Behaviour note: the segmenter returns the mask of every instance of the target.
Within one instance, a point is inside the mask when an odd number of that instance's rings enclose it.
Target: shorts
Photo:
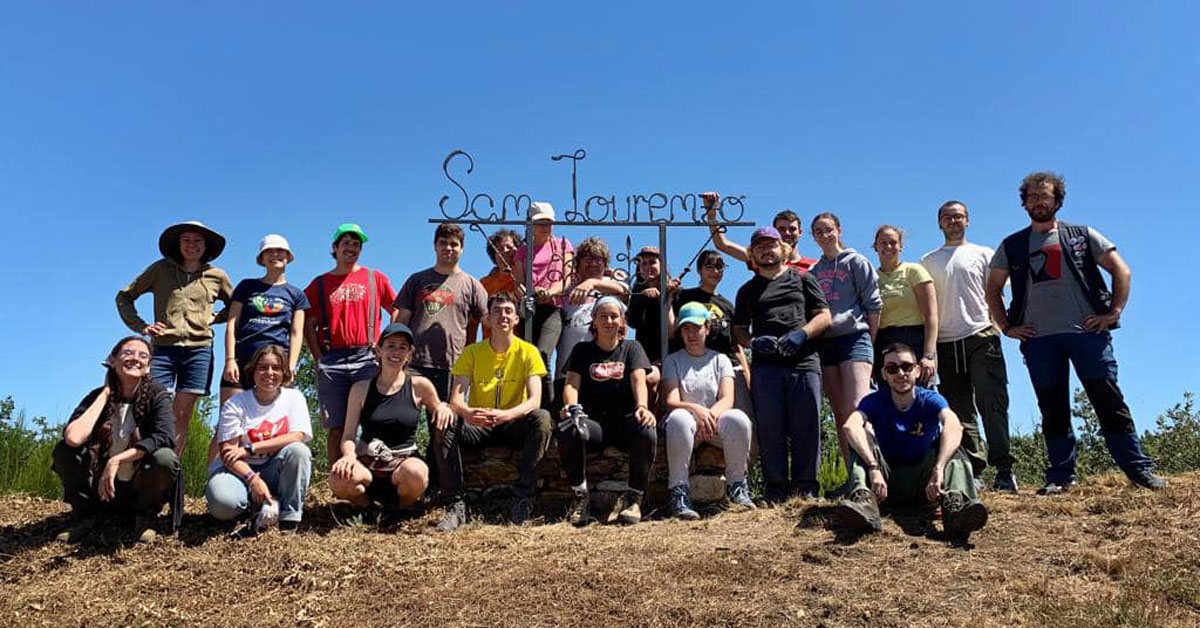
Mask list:
[[[219,383],[219,387],[223,389],[230,388],[248,390],[254,387],[253,374],[248,367],[249,367],[250,358],[237,360],[239,371],[239,382],[233,382],[224,377],[223,371]]]
[[[836,366],[845,362],[863,362],[869,364],[873,364],[873,349],[869,332],[863,330],[840,336],[818,338],[818,350],[821,366]]]
[[[350,389],[356,382],[373,378],[379,368],[373,352],[369,347],[332,349],[324,354],[316,366],[317,391],[320,404],[324,414],[324,427],[329,428],[339,428],[344,425]]]
[[[213,372],[213,350],[210,346],[156,346],[150,362],[150,376],[152,380],[168,389],[180,393],[208,396]]]
[[[396,489],[392,482],[391,476],[404,462],[412,458],[420,459],[415,450],[410,453],[394,455],[389,459],[385,459],[370,455],[358,455],[357,459],[371,474],[373,480],[367,488],[367,495],[372,501],[384,504],[391,504],[397,501],[397,494]]]

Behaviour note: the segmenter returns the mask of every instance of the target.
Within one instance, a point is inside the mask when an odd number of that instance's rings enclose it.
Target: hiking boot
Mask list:
[[[1067,492],[1074,482],[1057,483],[1053,482],[1048,482],[1036,491],[1036,495],[1043,496],[1050,496],[1059,495]]]
[[[688,489],[688,485],[684,484],[670,488],[670,502],[669,509],[671,516],[683,520],[698,520],[700,517],[699,513],[693,508],[690,499]]]
[[[582,489],[577,488],[573,490],[574,497],[567,516],[567,521],[572,525],[578,527],[586,526],[590,520],[590,493],[586,488]]]
[[[448,533],[454,531],[467,521],[467,515],[465,502],[461,498],[455,500],[446,506],[445,511],[441,520],[436,527],[437,531]]]
[[[997,471],[992,486],[992,490],[1016,493],[1018,492],[1018,483],[1011,469],[1003,469]]]
[[[139,516],[135,518],[135,534],[137,535],[136,542],[140,544],[146,544],[153,543],[157,538],[157,531],[156,529],[157,517],[145,517]]]
[[[947,533],[968,534],[984,527],[988,518],[988,511],[985,505],[978,500],[969,499],[966,495],[960,492],[949,492],[941,499],[943,526]]]
[[[510,522],[514,525],[522,525],[529,519],[533,511],[534,501],[532,497],[520,497],[513,503],[510,513]]]
[[[631,525],[639,523],[642,518],[642,514],[640,504],[642,497],[641,492],[630,490],[624,494],[622,508],[618,514],[617,521],[623,525]]]
[[[752,501],[747,483],[744,481],[739,481],[726,486],[726,496],[731,506],[735,508],[749,510],[756,509],[756,504]]]
[[[278,525],[278,527],[281,533],[287,535],[293,535],[298,532],[301,522],[298,520],[281,520]]]
[[[856,531],[880,531],[882,526],[878,504],[875,494],[869,489],[860,488],[853,491],[847,498],[840,501],[837,510],[837,514],[843,526]]]
[[[1127,476],[1135,486],[1152,490],[1161,490],[1167,486],[1166,480],[1158,476],[1151,469],[1140,469],[1132,473],[1127,473]]]
[[[76,520],[67,530],[60,533],[56,536],[56,541],[62,543],[78,543],[88,536],[98,525],[98,521],[93,517],[87,517]]]

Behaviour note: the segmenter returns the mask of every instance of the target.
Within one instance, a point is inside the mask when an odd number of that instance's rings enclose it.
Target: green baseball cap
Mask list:
[[[335,231],[332,241],[335,243],[345,234],[350,233],[356,235],[362,243],[366,243],[368,238],[359,225],[354,223],[343,223]]]
[[[707,323],[710,317],[710,310],[704,304],[697,302],[690,302],[685,304],[681,307],[678,315],[679,319],[677,325],[682,325],[688,323],[702,326]]]

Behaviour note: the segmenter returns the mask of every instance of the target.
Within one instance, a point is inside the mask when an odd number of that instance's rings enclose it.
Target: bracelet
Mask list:
[[[868,472],[876,470],[880,470],[881,472],[881,466],[876,462],[877,463],[872,463],[867,466],[867,470]]]
[[[937,359],[937,355],[938,354],[935,353],[931,354],[926,354],[923,356],[925,360],[926,359],[936,361]]]
[[[245,484],[249,485],[255,478],[259,477],[259,474],[252,469],[242,478]]]

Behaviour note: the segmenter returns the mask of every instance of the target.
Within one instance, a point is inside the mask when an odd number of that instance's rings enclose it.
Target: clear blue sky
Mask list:
[[[1031,169],[1055,169],[1068,177],[1068,198],[1061,217],[1094,225],[1115,241],[1134,271],[1133,296],[1115,341],[1124,389],[1143,429],[1198,381],[1191,319],[1198,303],[1188,265],[1197,237],[1200,48],[1194,35],[1200,12],[1192,3],[775,3],[604,3],[595,9],[560,2],[460,3],[433,11],[410,3],[289,3],[9,3],[0,13],[0,218],[9,238],[0,255],[9,276],[0,321],[11,353],[0,368],[0,395],[12,394],[27,411],[60,420],[101,377],[97,362],[125,330],[115,312],[114,293],[157,257],[156,239],[167,223],[196,218],[226,234],[230,244],[218,262],[235,281],[259,273],[253,261],[261,235],[276,231],[289,237],[298,256],[288,275],[301,286],[329,266],[328,238],[336,223],[356,220],[371,234],[363,261],[388,273],[395,283],[432,263],[430,226],[439,196],[456,192],[441,175],[441,161],[452,149],[467,149],[478,160],[470,191],[525,192],[563,208],[570,195],[569,166],[548,161],[549,154],[586,148],[580,182],[585,195],[724,190],[747,195],[748,219],[764,222],[783,206],[806,218],[828,209],[841,215],[848,244],[868,254],[874,227],[887,221],[907,228],[909,261],[940,244],[935,208],[948,197],[965,200],[971,208],[969,239],[992,246],[1027,222],[1015,189]],[[1036,404],[1015,344],[1007,341],[1014,426],[1028,432],[1036,416]],[[699,232],[675,236],[671,267],[680,268],[700,242]],[[476,275],[487,271],[481,240],[472,237],[465,266]],[[730,296],[747,276],[735,271],[722,288]],[[647,230],[634,233],[635,247],[656,237]],[[802,252],[818,252],[806,232]]]

